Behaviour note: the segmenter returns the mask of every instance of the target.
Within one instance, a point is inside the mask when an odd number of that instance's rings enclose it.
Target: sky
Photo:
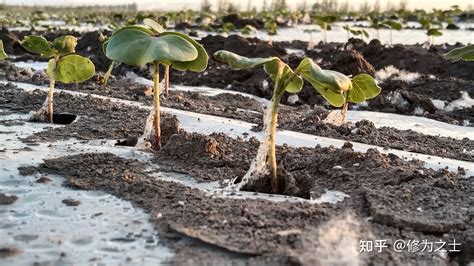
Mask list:
[[[198,9],[201,4],[201,0],[98,0],[44,0],[0,0],[7,4],[16,5],[20,4],[25,5],[80,5],[101,4],[105,5],[110,4],[126,4],[137,3],[140,9],[153,9],[178,10],[188,8]],[[468,8],[469,5],[474,6],[474,0],[408,0],[408,7],[413,9],[417,8],[421,9],[444,8],[448,8],[453,5],[459,5],[463,9]],[[306,1],[310,5],[318,0],[286,0],[290,5],[297,6]],[[342,3],[348,2],[352,5],[357,5],[366,1],[373,4],[376,0],[337,0]],[[244,10],[247,6],[248,0],[226,0],[240,6]],[[386,6],[388,2],[397,5],[400,0],[379,0],[382,8]],[[257,8],[262,6],[264,0],[251,0],[252,5],[257,7]],[[209,0],[215,4],[219,0]],[[266,0],[269,4],[271,0]]]

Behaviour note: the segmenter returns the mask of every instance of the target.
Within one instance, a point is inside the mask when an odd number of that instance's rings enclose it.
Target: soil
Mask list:
[[[151,221],[159,232],[161,242],[172,248],[177,254],[170,262],[177,265],[229,263],[256,265],[290,264],[295,265],[320,265],[357,263],[366,264],[388,264],[465,265],[473,262],[474,236],[474,222],[472,213],[474,178],[463,176],[462,169],[427,170],[421,161],[406,161],[393,154],[384,155],[373,148],[364,153],[353,151],[349,142],[340,148],[332,147],[297,148],[277,146],[280,194],[305,198],[318,198],[329,189],[346,193],[349,197],[336,204],[314,204],[308,201],[278,203],[262,199],[237,199],[212,195],[176,182],[164,182],[152,176],[149,166],[159,166],[163,175],[167,171],[189,175],[199,181],[217,181],[222,184],[243,177],[255,155],[259,142],[255,139],[233,139],[224,134],[204,135],[179,131],[175,118],[164,115],[165,124],[163,147],[149,163],[121,158],[109,153],[88,153],[47,160],[39,166],[19,169],[21,174],[56,174],[66,177],[64,185],[78,189],[103,191],[129,201],[150,213]],[[440,55],[446,50],[437,47],[425,51],[420,45],[385,47],[374,41],[368,44],[352,39],[349,50],[339,51],[343,44],[318,45],[317,50],[306,52],[309,57],[322,60],[321,66],[331,69],[372,73],[389,65],[423,74],[422,78],[412,83],[389,80],[381,85],[387,87],[377,101],[370,102],[367,109],[407,114],[411,114],[419,107],[425,116],[448,122],[473,120],[472,108],[448,112],[436,110],[429,99],[433,97],[447,101],[457,100],[464,89],[473,98],[473,68],[465,62],[447,63]],[[294,107],[283,107],[280,127],[352,140],[468,160],[473,158],[459,153],[462,147],[472,147],[473,141],[423,136],[410,131],[398,131],[388,128],[377,129],[368,121],[334,128],[320,122],[328,110],[307,107],[314,104],[323,105],[322,98],[306,85]],[[32,150],[38,141],[55,141],[73,138],[80,140],[106,139],[129,140],[141,135],[148,111],[92,97],[77,97],[58,92],[55,96],[55,111],[76,114],[80,118],[72,124],[38,133],[24,140]],[[172,82],[239,90],[268,99],[271,95],[271,81],[266,87],[262,82],[266,77],[263,71],[233,71],[211,59],[207,72],[183,74],[172,70]],[[173,107],[221,115],[259,123],[260,104],[241,96],[220,95],[218,100],[197,94],[173,92],[164,104]],[[263,41],[238,37],[208,36],[201,41],[210,54],[219,49],[227,49],[248,56],[280,56],[292,66],[302,60],[297,55],[286,55],[283,44],[269,45]],[[41,91],[25,92],[7,84],[0,87],[0,103],[10,111],[26,113],[40,108],[47,94]],[[436,242],[460,243],[459,252],[447,252],[446,257],[438,253],[394,252],[393,246],[396,239]],[[109,64],[100,52],[97,32],[82,36],[87,46],[78,46],[78,53],[91,57],[99,70],[105,70]],[[22,55],[14,60],[39,59],[26,54],[16,41],[29,32],[10,34],[4,27],[0,36],[9,54]],[[46,80],[42,74],[19,70],[2,63],[2,77],[45,84]],[[360,240],[387,239],[388,248],[381,252],[359,253]],[[123,93],[123,97],[148,102],[146,88],[133,86],[131,92]],[[386,97],[397,92],[408,104],[401,107],[388,102]],[[268,192],[267,178],[246,190]],[[22,251],[0,246],[0,258],[12,256]],[[114,89],[125,84],[119,77],[115,86],[105,87],[103,94],[115,95]],[[76,88],[95,92],[98,87],[89,82]],[[122,75],[131,68],[121,65],[115,72]],[[0,202],[12,202],[12,198],[0,193]],[[145,68],[138,73],[149,78],[149,71]],[[46,36],[51,39],[65,32],[57,32]],[[65,204],[78,202],[67,198]]]
[[[13,195],[7,195],[3,193],[0,193],[0,205],[10,205],[14,203],[18,198],[17,196]]]
[[[215,51],[223,49],[251,57],[279,56],[292,67],[296,67],[301,60],[301,56],[286,53],[285,47],[303,49],[307,56],[315,60],[324,68],[336,70],[349,75],[360,73],[368,73],[372,75],[377,71],[389,66],[394,66],[399,69],[422,74],[417,80],[410,82],[388,79],[380,84],[383,89],[380,96],[368,102],[368,106],[362,109],[411,115],[415,114],[450,123],[464,124],[468,120],[470,126],[474,125],[473,109],[449,110],[437,110],[431,102],[431,98],[449,102],[459,99],[463,90],[474,99],[474,71],[468,62],[448,62],[442,58],[443,53],[461,45],[449,46],[436,46],[428,50],[419,45],[397,45],[393,47],[383,46],[375,40],[368,44],[358,39],[352,39],[346,44],[335,43],[325,44],[320,43],[312,50],[306,50],[307,43],[299,41],[275,43],[271,45],[264,41],[254,38],[245,38],[235,35],[227,37],[218,35],[204,37],[200,40],[210,56],[208,69],[202,73],[171,71],[171,81],[175,84],[181,84],[195,86],[206,86],[246,92],[261,97],[270,99],[272,94],[272,83],[261,68],[235,71],[213,59],[212,55]],[[79,38],[77,52],[91,58],[98,71],[105,72],[111,63],[101,51],[98,31],[82,34],[75,32],[67,32]],[[33,32],[9,32],[4,28],[0,34],[0,38],[4,40],[6,51],[17,56],[14,61],[35,60],[44,60],[37,56],[27,54],[15,40]],[[5,65],[6,72],[5,77],[9,80],[32,82],[36,84],[46,84],[47,80],[37,73],[28,73],[28,71],[8,67],[8,63],[0,63]],[[307,82],[298,96],[298,104],[321,105],[330,108],[324,100]],[[134,68],[121,64],[114,69],[113,74],[119,76],[133,70],[140,75],[151,79],[150,67]],[[402,106],[390,102],[387,98],[395,93],[400,94],[407,103]],[[46,33],[51,39],[65,32]],[[285,94],[281,101],[287,104],[290,94]]]
[[[3,258],[5,258],[15,256],[23,252],[19,249],[12,247],[0,247],[0,259]]]
[[[307,197],[319,197],[326,189],[341,191],[351,196],[338,205],[281,202],[275,203],[264,200],[240,200],[222,197],[210,197],[199,190],[186,187],[178,183],[161,181],[147,175],[147,166],[137,160],[126,160],[110,154],[84,154],[48,160],[38,168],[39,172],[66,176],[66,186],[89,190],[101,190],[125,199],[150,212],[157,229],[165,236],[164,243],[173,247],[180,246],[175,263],[195,252],[193,247],[183,248],[175,232],[243,256],[236,260],[258,263],[294,263],[306,265],[323,260],[319,255],[337,247],[338,236],[325,236],[324,232],[330,223],[340,223],[338,229],[352,222],[360,226],[349,226],[356,238],[355,246],[360,239],[421,239],[468,243],[473,240],[473,226],[468,209],[471,203],[466,197],[472,186],[472,179],[467,179],[445,170],[435,171],[421,167],[419,162],[407,162],[393,155],[383,155],[373,149],[365,153],[353,152],[347,145],[344,149],[330,148],[299,148],[277,147],[279,166],[286,172],[285,176],[292,176],[299,192],[293,195]],[[156,156],[154,163],[164,167],[171,165],[181,173],[187,172],[200,180],[226,181],[245,172],[256,151],[255,140],[245,141],[232,139],[222,134],[207,136],[196,134],[181,133],[173,136]],[[438,255],[401,253],[388,251],[372,256],[363,257],[364,263],[396,261],[414,263],[439,261]],[[462,253],[448,253],[448,261],[461,261],[473,246],[461,245]],[[322,245],[316,239],[335,238],[328,244]]]
[[[362,263],[435,264],[461,263],[472,260],[469,250],[473,249],[474,229],[470,212],[473,179],[444,170],[423,169],[421,161],[405,161],[393,154],[384,155],[372,149],[364,153],[353,152],[349,143],[342,148],[293,148],[286,146],[277,147],[280,193],[305,198],[317,198],[328,190],[342,191],[351,197],[335,205],[327,204],[318,205],[307,202],[271,202],[267,200],[235,199],[216,196],[212,197],[201,191],[173,182],[166,182],[152,177],[148,165],[158,165],[161,170],[187,174],[200,181],[216,181],[224,183],[244,175],[258,148],[258,140],[233,139],[223,134],[201,135],[177,130],[175,121],[170,131],[179,134],[169,135],[161,150],[150,163],[125,159],[106,153],[83,154],[47,160],[38,168],[21,169],[20,173],[57,174],[66,177],[65,185],[80,189],[104,191],[129,201],[149,212],[163,242],[177,253],[172,262],[176,264],[226,261],[251,264],[294,264],[309,265],[330,263],[324,259],[333,258],[336,251],[348,255],[336,259],[350,261],[360,259]],[[38,133],[24,141],[33,144],[38,141],[55,141],[75,137],[79,139],[120,139],[141,134],[147,111],[90,97],[75,97],[58,92],[56,106],[59,111],[77,114],[80,118],[72,124]],[[406,252],[398,253],[388,249],[381,253],[365,253],[358,257],[358,242],[362,240],[388,239],[390,248],[396,239],[456,242],[461,243],[460,252],[449,252],[447,259],[428,253],[417,254]],[[6,84],[0,92],[6,107],[16,111],[25,112],[38,109],[44,100],[45,93],[38,91],[28,93]],[[264,182],[255,187],[246,189],[268,192]],[[359,125],[359,128],[371,129],[370,125]],[[356,259],[349,256],[356,253]]]
[[[77,206],[78,206],[82,203],[78,200],[72,199],[64,199],[62,202],[67,206],[72,206],[70,207]]]
[[[425,135],[409,130],[399,130],[387,127],[377,128],[369,121],[361,121],[355,124],[349,123],[342,126],[336,126],[321,122],[327,115],[327,111],[322,108],[311,109],[305,105],[293,107],[289,106],[282,106],[279,116],[279,129],[285,129],[320,136],[359,142],[384,147],[468,161],[474,161],[474,156],[465,150],[474,150],[474,140],[466,138],[461,140],[451,138]],[[55,112],[68,112],[79,116],[78,120],[66,127],[52,129],[33,135],[38,139],[46,141],[59,135],[65,140],[74,137],[80,140],[101,139],[116,139],[126,146],[133,146],[143,131],[147,111],[135,107],[123,106],[104,100],[90,97],[86,98],[72,96],[61,92],[55,99]],[[211,97],[202,95],[196,92],[171,91],[170,95],[161,102],[163,106],[189,111],[236,119],[261,125],[255,130],[261,130],[263,106],[255,100],[241,95],[225,94]],[[120,85],[127,81],[117,81],[113,80],[109,86],[102,86],[92,83],[88,86],[68,86],[69,89],[148,103],[152,103],[152,96],[145,94],[146,87],[130,83],[125,87]],[[0,93],[0,97],[9,102],[5,107],[24,112],[29,112],[40,108],[46,96],[45,92],[37,91],[30,93],[15,89],[7,84]],[[163,113],[162,130],[169,133],[163,136],[164,142],[173,132],[166,130],[170,117]],[[110,118],[97,113],[110,114]]]

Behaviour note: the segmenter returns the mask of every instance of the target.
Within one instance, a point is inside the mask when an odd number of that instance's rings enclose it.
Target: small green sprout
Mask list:
[[[236,28],[233,23],[227,22],[228,23],[224,23],[221,28],[222,32],[226,33],[227,34],[233,31],[235,31]]]
[[[161,25],[149,19],[144,20],[145,25],[139,25],[127,26],[115,31],[105,44],[105,52],[107,57],[111,60],[135,66],[143,66],[150,63],[154,64],[154,111],[155,149],[159,150],[161,146],[160,107],[159,68],[160,64],[165,65],[165,92],[167,92],[169,83],[169,68],[172,67],[177,70],[199,72],[203,71],[207,68],[208,56],[204,48],[198,43],[187,35],[181,33],[175,32],[164,31]]]
[[[383,22],[377,18],[373,17],[371,18],[370,19],[371,27],[376,30],[377,34],[377,38],[379,41],[381,40],[380,35],[380,29],[384,28],[388,28],[388,25]]]
[[[272,192],[277,193],[278,189],[276,151],[275,144],[277,121],[280,100],[285,92],[292,93],[296,93],[300,92],[303,86],[304,80],[310,83],[315,90],[327,101],[332,105],[338,107],[343,107],[343,112],[347,112],[347,106],[349,102],[359,103],[369,99],[373,98],[379,94],[381,89],[372,77],[366,74],[360,74],[351,79],[347,76],[341,73],[330,70],[323,70],[309,58],[303,59],[294,71],[277,57],[263,58],[249,58],[241,56],[231,52],[221,50],[216,52],[213,57],[217,60],[227,64],[234,69],[249,69],[263,65],[264,70],[270,77],[274,83],[273,96],[270,103],[265,112],[264,120],[265,136],[263,141],[260,145],[257,156],[242,182],[246,182],[250,179],[257,179],[264,178],[268,168],[270,172],[271,184]]]
[[[330,31],[332,28],[332,26],[330,26],[338,20],[338,17],[334,15],[327,15],[325,16],[316,16],[316,18],[315,23],[319,26],[321,27],[323,34],[323,42],[326,43],[327,43],[327,31]]]
[[[474,61],[474,45],[467,45],[467,46],[454,49],[444,55],[444,58],[451,61],[457,61],[461,60],[468,61]]]
[[[355,36],[359,36],[359,34],[362,38],[363,39],[364,35],[367,38],[369,38],[369,33],[365,30],[362,29],[358,30],[352,28],[348,25],[344,25],[343,28],[347,32],[348,38],[349,39],[351,34]]]
[[[250,25],[246,25],[243,29],[242,27],[241,34],[245,36],[249,36],[257,32],[257,29],[254,27]]]
[[[393,45],[393,33],[392,35],[393,30],[399,31],[402,30],[403,27],[402,24],[394,20],[390,20],[385,22],[385,24],[389,27],[390,31],[390,44]]]
[[[264,27],[266,31],[269,36],[269,40],[268,41],[269,45],[272,45],[273,42],[272,37],[278,34],[278,26],[276,22],[274,21],[268,20],[270,21],[265,22]]]
[[[43,37],[31,35],[32,36],[26,36],[20,43],[23,48],[32,53],[38,54],[49,59],[47,70],[47,74],[50,80],[50,88],[47,100],[47,110],[46,112],[49,123],[53,123],[53,99],[55,82],[57,81],[65,83],[79,83],[89,79],[95,74],[95,67],[91,60],[85,57],[75,54],[75,48],[77,44],[77,39],[73,36],[68,35],[59,37],[50,42]]]
[[[441,22],[433,20],[429,18],[420,18],[418,21],[425,30],[428,37],[428,43],[430,46],[434,44],[434,37],[438,36],[442,36],[444,34],[438,29],[442,26]]]

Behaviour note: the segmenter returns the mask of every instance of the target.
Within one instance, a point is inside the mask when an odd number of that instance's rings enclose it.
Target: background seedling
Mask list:
[[[353,102],[358,103],[374,97],[380,93],[380,89],[373,78],[366,74],[362,74],[358,75],[352,79],[341,73],[330,70],[323,70],[309,58],[303,59],[294,71],[286,64],[276,57],[264,58],[249,58],[241,56],[231,52],[221,50],[214,53],[214,58],[219,61],[226,63],[234,69],[250,69],[258,66],[263,65],[265,71],[270,77],[274,83],[273,96],[265,112],[264,119],[264,139],[261,143],[256,157],[252,163],[251,167],[238,186],[239,189],[248,182],[252,180],[257,180],[265,177],[268,171],[270,172],[271,182],[271,189],[273,193],[278,193],[278,188],[277,169],[275,139],[279,106],[280,101],[285,91],[291,93],[296,93],[300,92],[303,86],[303,79],[309,82],[332,106],[343,107],[343,112],[347,111],[347,106],[348,102]]]
[[[269,40],[268,41],[269,45],[272,45],[272,36],[273,36],[277,35],[278,31],[278,27],[277,23],[271,20],[268,20],[265,24],[264,26],[266,31],[269,36]]]
[[[55,82],[58,81],[65,83],[79,83],[89,79],[95,74],[95,67],[91,60],[85,57],[75,54],[75,48],[77,44],[77,39],[73,36],[67,35],[56,38],[53,42],[47,41],[43,36],[27,36],[20,43],[27,51],[40,55],[47,58],[51,58],[48,63],[47,74],[50,80],[50,88],[47,100],[47,104],[45,104],[38,114],[40,115],[45,112],[50,123],[53,123],[53,99]]]
[[[198,72],[202,71],[207,68],[208,57],[206,51],[201,45],[191,38],[181,33],[164,31],[161,25],[150,19],[144,19],[145,25],[126,26],[116,31],[105,44],[105,52],[107,57],[111,60],[135,66],[143,66],[147,64],[152,63],[154,67],[154,109],[153,109],[155,137],[154,149],[159,150],[161,146],[160,111],[159,66],[162,63],[165,67],[165,92],[169,83],[169,68],[171,67],[177,70],[184,71],[188,70]]]
[[[393,30],[399,31],[402,30],[403,27],[402,24],[394,20],[388,20],[390,21],[386,21],[385,23],[388,27],[390,30],[390,44],[393,45],[393,33],[392,35]]]
[[[438,29],[442,26],[441,22],[425,17],[421,17],[418,21],[425,30],[428,37],[428,45],[430,45],[430,46],[434,44],[434,37],[438,36],[442,36],[442,32]]]
[[[323,42],[326,43],[327,43],[327,31],[330,31],[332,28],[332,26],[330,26],[338,20],[337,16],[333,15],[327,15],[325,16],[316,16],[315,23],[319,26],[321,27],[323,34]]]
[[[365,35],[366,38],[369,38],[369,33],[365,30],[361,29],[359,30],[351,28],[349,25],[344,25],[343,28],[347,32],[348,38],[349,39],[351,34],[355,36],[361,36],[363,40]]]

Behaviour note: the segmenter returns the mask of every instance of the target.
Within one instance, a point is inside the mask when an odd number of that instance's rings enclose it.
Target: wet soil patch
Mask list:
[[[0,193],[0,205],[10,205],[16,202],[18,198],[17,196],[13,195],[7,195],[3,193]]]
[[[67,206],[73,206],[71,207],[78,206],[82,203],[78,200],[72,199],[64,199],[62,202]]]
[[[18,255],[22,253],[22,250],[19,249],[14,247],[0,247],[0,259],[11,257]]]
[[[158,181],[145,174],[145,165],[137,161],[122,159],[110,154],[86,154],[76,156],[60,158],[55,160],[48,160],[40,167],[40,171],[45,171],[60,174],[68,177],[65,184],[72,187],[89,190],[102,190],[130,201],[149,212],[165,243],[179,247],[177,260],[185,258],[187,254],[193,253],[197,250],[192,247],[183,248],[179,240],[182,234],[235,253],[248,255],[241,259],[233,258],[238,261],[262,261],[262,258],[254,258],[247,256],[262,256],[270,262],[283,261],[288,259],[288,254],[300,252],[304,250],[291,246],[291,242],[280,242],[279,232],[293,228],[309,228],[314,227],[325,221],[328,215],[323,207],[303,203],[294,204],[286,203],[275,203],[259,200],[240,200],[221,198],[210,198],[198,190],[185,187],[177,183]],[[205,254],[197,255],[196,260],[208,259]],[[261,207],[265,205],[269,205],[265,210]],[[271,259],[270,254],[277,256]]]
[[[470,222],[469,211],[472,181],[443,170],[435,171],[423,168],[419,162],[406,162],[395,156],[382,155],[374,149],[364,153],[353,152],[350,148],[293,148],[282,146],[277,149],[279,166],[295,178],[299,187],[316,198],[329,190],[341,191],[351,196],[336,205],[314,205],[307,203],[274,203],[264,200],[242,200],[209,196],[198,190],[185,187],[178,183],[160,181],[147,175],[146,165],[138,161],[122,159],[110,154],[84,154],[48,160],[37,169],[41,172],[59,174],[67,177],[65,184],[72,187],[90,190],[102,190],[130,201],[150,212],[157,229],[165,236],[164,241],[173,247],[180,245],[176,232],[232,252],[247,255],[246,260],[272,260],[269,256],[280,261],[295,262],[312,265],[303,259],[308,253],[325,250],[318,241],[326,236],[317,232],[333,221],[348,220],[337,218],[340,214],[349,212],[355,215],[358,226],[351,224],[350,228],[356,231],[356,246],[361,238],[390,239],[421,239],[450,241],[454,238],[465,243],[472,241],[473,226]],[[157,155],[155,162],[161,167],[169,166],[182,173],[186,172],[201,180],[213,180],[224,181],[245,172],[256,151],[255,141],[236,140],[221,134],[208,136],[185,133],[174,135]],[[437,260],[437,255],[425,254],[396,253],[388,251],[364,258],[366,262],[399,260],[415,262]],[[194,249],[179,249],[178,258]],[[461,251],[469,250],[470,246],[461,246]],[[312,260],[320,261],[313,254]],[[333,244],[324,243],[332,248]],[[365,221],[370,216],[371,222]],[[454,258],[455,254],[448,254]]]

